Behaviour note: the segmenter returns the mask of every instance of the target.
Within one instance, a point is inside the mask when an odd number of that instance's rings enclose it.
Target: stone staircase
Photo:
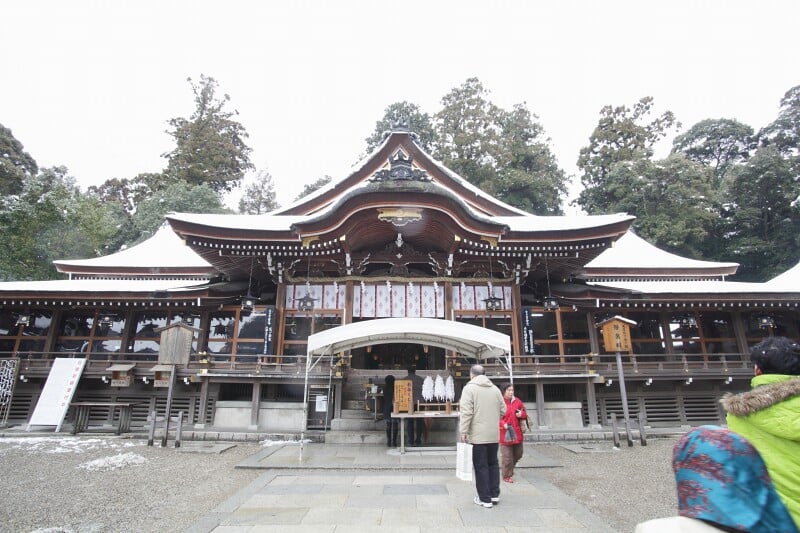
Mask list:
[[[382,386],[386,373],[392,373],[399,379],[405,378],[405,371],[367,370],[350,370],[342,391],[342,408],[341,417],[331,419],[331,430],[325,433],[325,443],[350,444],[386,444],[385,424],[381,412],[381,404],[377,403],[379,411],[375,416],[373,402],[367,403],[365,396],[366,385],[370,383]],[[456,433],[455,420],[437,421],[437,426],[431,428],[426,444],[437,445],[453,445]]]

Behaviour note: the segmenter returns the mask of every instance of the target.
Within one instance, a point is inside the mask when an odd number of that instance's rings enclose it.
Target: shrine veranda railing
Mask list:
[[[718,374],[750,372],[752,367],[748,355],[736,353],[706,355],[698,354],[620,354],[624,371],[628,376]],[[187,365],[178,367],[180,376],[224,371],[238,373],[293,374],[305,371],[305,356],[291,355],[225,356],[218,354],[212,356],[193,354]],[[616,354],[564,355],[512,356],[512,368],[515,376],[526,376],[568,374],[617,375]],[[157,356],[152,354],[126,353],[114,353],[101,357],[97,354],[88,358],[85,373],[90,375],[103,372],[113,364],[136,363],[135,373],[149,373],[157,363]],[[0,353],[0,360],[18,360],[29,376],[40,376],[48,372],[53,359],[61,357],[77,357],[82,354],[56,352],[30,352],[26,353]],[[335,356],[331,358],[325,358],[311,371],[315,375],[327,375],[332,372],[339,377],[347,370],[346,362]],[[477,361],[457,356],[448,358],[448,371],[461,370],[462,375],[467,375],[469,366]],[[505,373],[503,364],[496,360],[481,361],[494,374]]]

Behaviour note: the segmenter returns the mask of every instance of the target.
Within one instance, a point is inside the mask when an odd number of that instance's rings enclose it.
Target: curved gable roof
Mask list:
[[[588,263],[584,267],[581,277],[591,280],[612,279],[616,280],[650,278],[686,278],[703,279],[718,278],[735,274],[739,264],[696,260],[679,256],[660,249],[646,241],[630,230],[615,242],[613,246]]]
[[[209,277],[216,274],[216,270],[190,248],[165,224],[160,227],[152,237],[138,244],[115,253],[100,257],[77,260],[58,260],[53,262],[59,272],[66,273],[72,276],[85,277],[135,276],[158,277]]]
[[[341,179],[332,181],[316,191],[284,208],[280,208],[270,213],[274,215],[289,214],[293,215],[313,213],[338,200],[352,188],[372,178],[375,173],[386,167],[391,158],[400,151],[413,159],[415,167],[427,172],[440,186],[449,189],[470,203],[476,208],[490,215],[530,215],[524,211],[507,204],[495,198],[478,188],[434,158],[418,145],[412,132],[402,130],[394,130],[379,146],[363,159],[353,166],[350,174]]]

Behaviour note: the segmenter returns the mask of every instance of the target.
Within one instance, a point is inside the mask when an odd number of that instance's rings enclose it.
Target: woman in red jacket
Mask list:
[[[509,383],[502,386],[503,397],[506,404],[506,413],[500,421],[500,441],[502,477],[505,482],[513,483],[514,467],[523,455],[523,434],[521,424],[527,420],[527,413],[523,402],[518,398],[514,396],[514,385]],[[513,430],[513,439],[506,439],[509,429]]]

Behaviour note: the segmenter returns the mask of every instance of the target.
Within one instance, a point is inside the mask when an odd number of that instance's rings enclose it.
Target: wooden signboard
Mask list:
[[[411,380],[396,380],[394,386],[394,413],[413,413],[413,384]]]
[[[636,322],[620,317],[614,317],[605,321],[601,324],[603,337],[604,349],[608,352],[632,352],[632,347],[630,337],[630,327]]]
[[[171,324],[163,328],[159,328],[154,331],[160,333],[160,339],[158,360],[159,364],[182,365],[188,365],[195,329],[181,322]]]
[[[115,387],[127,387],[131,386],[132,380],[132,375],[122,372],[115,372],[110,382],[110,386]]]
[[[172,365],[157,365],[152,368],[154,375],[154,387],[159,388],[165,388],[169,387],[172,374]]]

